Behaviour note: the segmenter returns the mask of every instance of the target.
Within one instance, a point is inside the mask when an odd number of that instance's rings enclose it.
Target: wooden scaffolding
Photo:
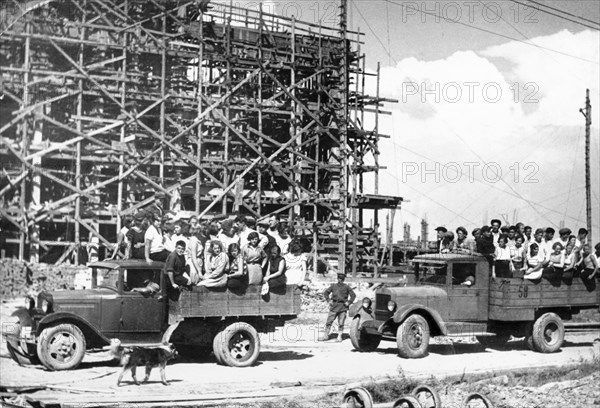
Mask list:
[[[13,0],[2,3],[3,18],[0,39],[0,123],[2,175],[0,188],[3,246],[6,254],[14,254],[23,260],[32,248],[60,248],[63,260],[91,236],[109,246],[120,229],[123,217],[152,202],[157,191],[167,194],[173,207],[205,217],[238,212],[260,218],[279,213],[299,235],[309,238],[315,256],[325,257],[335,269],[358,271],[357,244],[366,233],[360,201],[367,183],[371,194],[378,194],[379,150],[379,116],[385,99],[379,97],[379,71],[367,74],[360,49],[363,33],[347,30],[343,1],[339,27],[329,27],[228,5],[211,6],[207,0],[101,0],[21,1]],[[365,78],[371,74],[376,84],[376,96],[365,95]],[[389,208],[399,208],[400,197],[386,203]],[[365,130],[365,121],[375,124]]]

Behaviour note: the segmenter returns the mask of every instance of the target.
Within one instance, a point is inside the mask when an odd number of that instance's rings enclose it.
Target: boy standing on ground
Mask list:
[[[325,299],[330,302],[330,311],[325,325],[324,332],[319,340],[323,341],[328,340],[330,330],[334,320],[337,318],[339,329],[337,338],[337,342],[341,342],[347,312],[349,307],[354,301],[356,296],[353,290],[348,285],[344,283],[345,278],[345,274],[339,273],[337,275],[337,283],[332,284],[329,288],[325,290],[324,295]]]

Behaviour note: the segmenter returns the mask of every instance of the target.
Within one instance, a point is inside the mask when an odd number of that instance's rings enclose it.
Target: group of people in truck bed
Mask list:
[[[164,218],[157,208],[151,208],[139,212],[132,218],[126,218],[119,234],[111,259],[116,258],[120,252],[124,259],[144,259],[148,262],[157,261],[165,262],[165,269],[173,287],[187,286],[226,287],[233,289],[240,289],[248,285],[263,285],[268,283],[269,288],[302,284],[306,278],[307,270],[307,260],[301,241],[291,238],[277,214],[257,223],[254,218],[245,216],[215,221],[200,223],[197,217],[193,216],[187,221],[163,222]]]
[[[590,280],[599,276],[600,243],[596,244],[593,252],[588,239],[588,231],[584,228],[580,228],[575,236],[569,228],[561,228],[558,232],[558,237],[554,237],[556,232],[552,227],[534,229],[519,222],[513,226],[503,226],[500,220],[492,219],[489,224],[475,229],[471,233],[474,238],[469,240],[467,230],[463,227],[456,228],[456,235],[442,226],[436,228],[440,253],[482,254],[490,261],[492,278],[522,277],[527,279],[534,280],[544,277],[550,280],[577,276]]]

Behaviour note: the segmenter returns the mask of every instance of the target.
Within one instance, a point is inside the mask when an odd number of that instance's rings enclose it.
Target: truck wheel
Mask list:
[[[485,347],[495,347],[502,346],[506,344],[510,338],[510,334],[504,333],[499,333],[494,336],[476,336],[476,338],[481,345]]]
[[[258,358],[260,351],[260,342],[258,334],[254,327],[247,323],[243,322],[237,322],[232,324],[220,333],[220,337],[218,341],[218,346],[221,356],[223,365],[238,367],[245,367],[250,366],[255,363]]]
[[[220,346],[222,342],[222,336],[223,332],[218,332],[215,336],[213,340],[213,353],[218,364],[223,364],[223,359]]]
[[[532,341],[536,351],[544,353],[551,353],[560,349],[564,340],[565,330],[564,325],[561,318],[554,313],[546,313],[537,319],[533,326]]]
[[[365,388],[361,387],[357,387],[348,390],[344,394],[343,399],[343,403],[346,407],[357,408],[373,408],[373,400],[371,395]]]
[[[367,352],[376,350],[381,341],[381,337],[379,336],[368,334],[363,331],[359,329],[360,322],[360,318],[356,318],[351,321],[349,334],[350,338],[352,344],[355,349],[361,352]]]
[[[415,387],[411,393],[419,402],[423,408],[442,408],[442,402],[440,397],[438,393],[433,388],[428,386],[424,384],[420,384]]]
[[[490,400],[486,396],[476,393],[468,395],[465,399],[463,403],[464,408],[493,408],[494,406]]]
[[[430,337],[429,326],[425,318],[417,314],[413,314],[406,318],[402,324],[398,327],[396,335],[396,341],[400,356],[404,358],[421,358],[427,355],[427,351]]]
[[[418,399],[415,397],[411,395],[404,395],[402,396],[396,400],[392,406],[394,408],[423,408]]]
[[[81,362],[85,354],[86,346],[86,341],[84,335],[78,327],[72,324],[58,324],[58,325],[45,328],[41,333],[37,346],[37,353],[40,360],[44,366],[51,370],[67,370],[76,368]]]

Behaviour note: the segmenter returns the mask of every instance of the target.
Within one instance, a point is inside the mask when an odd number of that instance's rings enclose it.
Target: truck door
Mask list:
[[[481,270],[477,275],[477,262],[457,262],[450,265],[450,272],[451,278],[448,287],[449,309],[450,321],[486,321],[488,308],[488,276],[482,276]]]
[[[161,279],[161,269],[150,269],[130,268],[124,271],[120,326],[120,337],[126,341],[141,341],[146,342],[161,341],[161,330],[165,313],[165,303],[167,299],[161,296],[160,285],[164,283],[164,279]]]

